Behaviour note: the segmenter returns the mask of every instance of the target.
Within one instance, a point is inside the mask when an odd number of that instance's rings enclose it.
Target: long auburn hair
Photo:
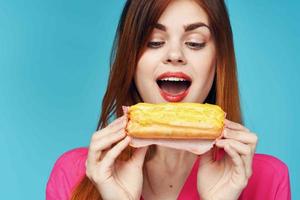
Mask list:
[[[110,74],[107,89],[102,102],[102,112],[98,123],[97,130],[101,129],[107,126],[111,117],[118,117],[123,114],[122,107],[124,105],[129,106],[142,101],[134,82],[134,75],[138,61],[142,54],[155,24],[166,8],[172,0],[127,0],[122,12],[116,33],[110,59]],[[208,16],[210,26],[216,49],[216,70],[213,84],[205,102],[219,105],[222,109],[226,111],[228,119],[242,124],[242,122],[238,89],[236,62],[234,49],[232,32],[229,18],[226,6],[223,0],[195,0],[205,11]],[[74,189],[71,195],[71,200],[101,200],[101,196],[91,181],[85,175]],[[133,150],[129,147],[121,153],[119,159],[129,159]],[[153,148],[147,151],[146,160],[154,154],[155,150]]]

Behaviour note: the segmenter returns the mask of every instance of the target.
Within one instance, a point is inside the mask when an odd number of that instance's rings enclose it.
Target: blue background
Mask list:
[[[101,102],[107,82],[109,57],[115,30],[121,10],[125,1],[109,1],[49,0],[0,0],[0,151],[2,156],[0,168],[1,178],[0,189],[1,199],[44,199],[46,182],[55,161],[63,152],[79,146],[87,146],[91,135],[95,130],[100,112]],[[300,182],[299,157],[296,153],[300,151],[299,138],[299,131],[300,96],[299,92],[300,42],[299,14],[300,6],[299,1],[263,1],[259,0],[245,1],[227,0],[233,29],[239,73],[240,88],[243,110],[246,126],[259,135],[258,152],[274,155],[284,161],[289,167],[292,186],[293,199],[300,199],[300,193],[295,189]]]

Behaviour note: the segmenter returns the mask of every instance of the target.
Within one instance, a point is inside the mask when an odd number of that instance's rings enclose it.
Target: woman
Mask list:
[[[124,8],[118,28],[112,58],[112,67],[108,87],[102,105],[102,112],[97,131],[93,134],[89,148],[81,148],[69,151],[60,157],[56,163],[47,184],[47,199],[133,199],[210,199],[224,199],[228,200],[243,199],[290,199],[290,194],[288,170],[284,163],[272,156],[254,154],[257,143],[257,136],[241,124],[241,119],[236,72],[236,67],[231,28],[225,4],[222,0],[128,0]],[[192,153],[156,146],[133,149],[127,147],[131,139],[125,134],[126,118],[122,114],[122,105],[132,105],[138,102],[160,103],[165,101],[175,102],[179,101],[218,104],[227,112],[226,128],[224,130],[224,138],[217,141],[216,146],[224,150],[224,155],[220,154],[217,160],[213,160],[213,150],[198,157]],[[168,77],[188,76],[191,80],[189,84],[171,81],[160,82],[156,79],[165,72]],[[109,124],[110,116],[119,117]]]

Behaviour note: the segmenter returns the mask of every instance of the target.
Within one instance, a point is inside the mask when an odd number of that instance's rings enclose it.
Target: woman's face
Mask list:
[[[194,102],[203,103],[207,96],[211,88],[213,82],[215,71],[215,48],[211,33],[208,27],[208,17],[204,10],[195,2],[191,0],[174,0],[168,6],[159,19],[151,35],[146,48],[141,57],[137,65],[137,69],[135,75],[135,81],[138,91],[144,102],[152,103],[169,102]]]

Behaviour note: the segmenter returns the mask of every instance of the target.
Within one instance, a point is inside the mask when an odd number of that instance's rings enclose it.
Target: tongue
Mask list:
[[[172,81],[162,81],[160,84],[160,88],[165,92],[170,94],[175,95],[183,93],[188,88],[188,84],[186,82],[182,81],[178,82]]]

